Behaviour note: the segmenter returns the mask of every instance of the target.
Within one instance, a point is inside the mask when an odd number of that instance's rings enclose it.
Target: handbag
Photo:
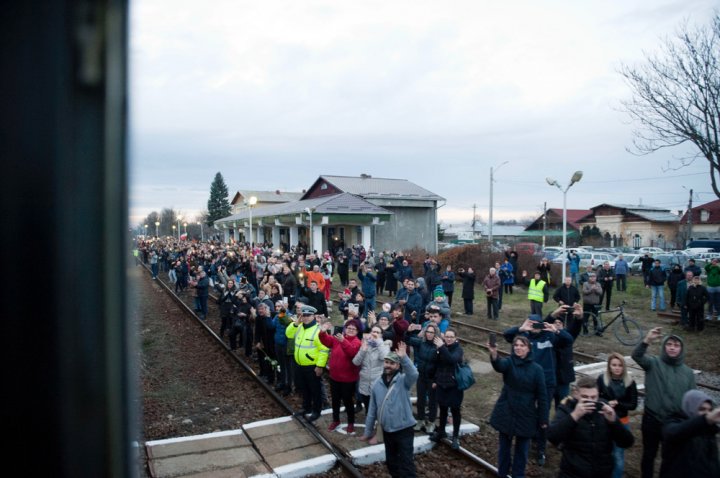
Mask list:
[[[456,365],[455,376],[457,386],[459,390],[463,391],[471,387],[475,382],[474,375],[470,367],[465,361]]]

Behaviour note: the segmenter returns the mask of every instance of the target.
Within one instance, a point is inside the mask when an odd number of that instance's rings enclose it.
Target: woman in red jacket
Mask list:
[[[327,431],[334,431],[340,424],[340,410],[341,400],[344,404],[349,419],[346,431],[349,435],[354,432],[355,410],[353,401],[359,376],[359,367],[353,364],[352,360],[358,352],[361,346],[361,341],[357,336],[361,326],[359,321],[352,319],[346,322],[344,332],[331,335],[327,331],[333,327],[329,321],[324,323],[319,338],[324,345],[331,349],[329,361],[333,416],[333,420],[329,426]]]

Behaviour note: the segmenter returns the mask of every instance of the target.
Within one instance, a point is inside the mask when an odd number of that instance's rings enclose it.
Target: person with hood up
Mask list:
[[[674,264],[670,272],[667,280],[667,284],[670,291],[670,308],[674,309],[676,304],[677,292],[678,283],[683,280],[685,276],[680,265],[681,264]]]
[[[505,478],[512,469],[512,478],[525,477],[525,468],[528,460],[529,446],[532,437],[536,436],[539,428],[547,427],[549,410],[543,368],[533,361],[530,341],[525,336],[516,336],[512,344],[512,355],[507,358],[499,358],[496,346],[488,343],[493,369],[503,375],[503,389],[494,407],[490,420],[491,426],[499,432],[498,475]],[[514,458],[511,454],[513,437],[515,441]]]
[[[662,327],[655,327],[649,331],[641,343],[637,345],[632,354],[632,358],[645,372],[645,405],[641,427],[643,443],[643,452],[641,464],[641,478],[652,478],[655,458],[662,438],[662,428],[672,415],[682,412],[681,406],[683,397],[686,392],[696,388],[694,374],[691,368],[684,364],[684,344],[682,338],[676,335],[666,336],[662,341],[659,356],[646,355],[649,345],[659,340],[662,335]]]
[[[360,367],[358,387],[358,391],[360,395],[360,405],[364,407],[367,414],[369,406],[371,390],[373,384],[376,379],[382,375],[385,356],[390,352],[390,348],[392,344],[391,340],[383,340],[383,331],[379,325],[372,325],[370,332],[363,335],[362,343],[358,352],[352,360],[353,364]]]
[[[720,460],[718,456],[718,448],[716,436],[720,428],[720,408],[714,408],[714,404],[710,396],[700,390],[689,390],[683,397],[681,408],[683,412],[672,416],[663,428],[663,444],[662,461],[659,478],[672,478],[684,476],[693,477],[720,477]]]

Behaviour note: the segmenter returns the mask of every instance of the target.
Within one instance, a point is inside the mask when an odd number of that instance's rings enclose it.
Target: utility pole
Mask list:
[[[471,224],[472,228],[473,236],[473,242],[475,242],[476,234],[476,217],[477,219],[476,212],[476,204],[473,204],[473,215]]]
[[[692,205],[693,193],[693,189],[690,189],[689,194],[688,214],[687,227],[687,231],[686,242],[685,247],[691,241],[692,237]]]
[[[546,240],[547,218],[547,206],[546,208],[547,203],[545,202],[544,201],[543,210],[543,229],[542,244],[543,250],[545,249],[546,245]]]

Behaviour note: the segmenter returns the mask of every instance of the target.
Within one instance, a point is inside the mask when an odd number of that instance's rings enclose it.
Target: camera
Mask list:
[[[333,335],[342,334],[343,330],[343,327],[341,326],[334,326],[333,331]]]
[[[532,328],[536,330],[544,330],[545,326],[543,322],[533,322],[532,324]]]

